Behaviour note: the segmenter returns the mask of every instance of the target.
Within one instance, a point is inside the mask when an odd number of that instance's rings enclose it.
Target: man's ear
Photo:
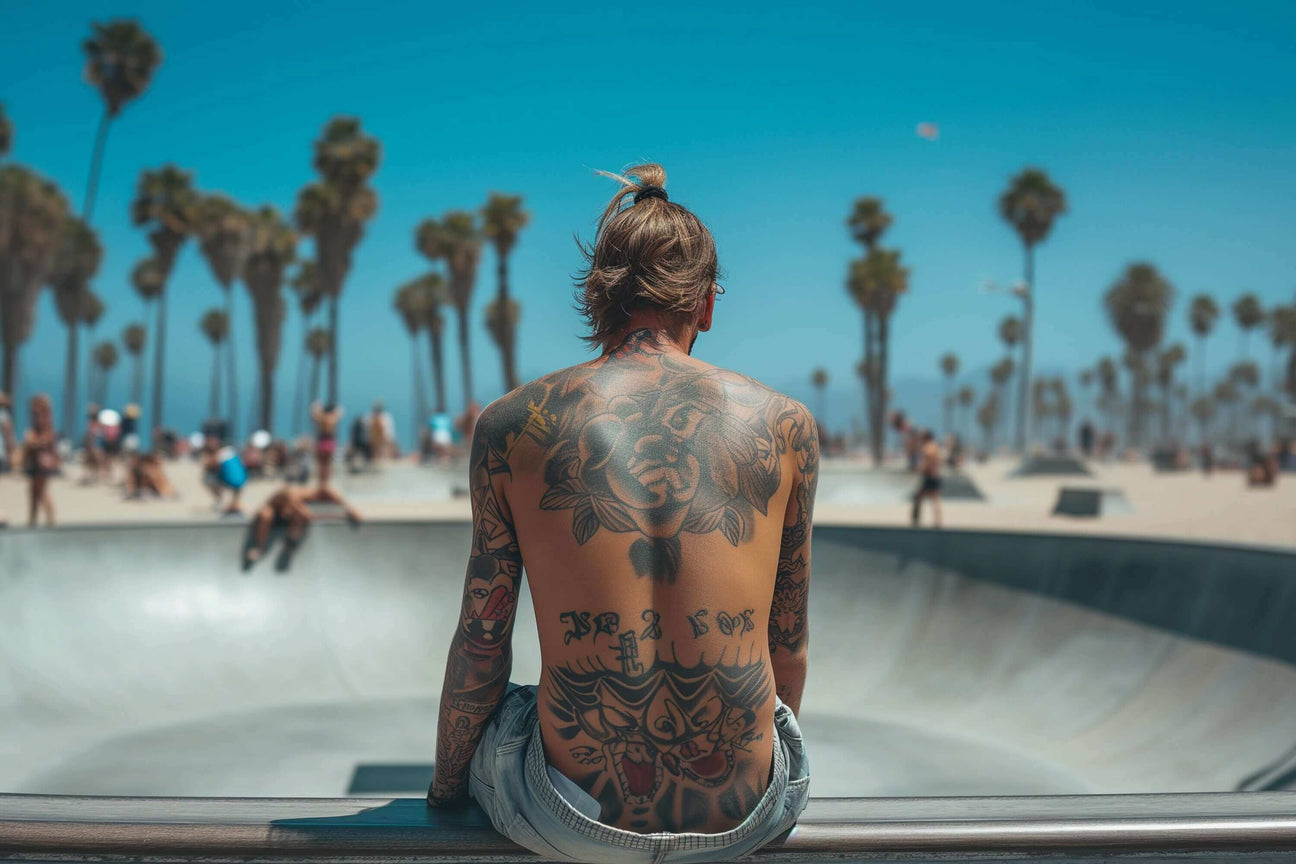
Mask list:
[[[714,287],[707,293],[699,320],[698,327],[699,331],[704,332],[709,331],[711,328],[715,302],[716,298],[716,292]]]

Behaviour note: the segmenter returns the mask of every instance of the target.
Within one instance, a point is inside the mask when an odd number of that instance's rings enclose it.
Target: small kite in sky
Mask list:
[[[939,136],[939,125],[929,122],[921,122],[917,124],[916,131],[917,136],[925,140],[932,141],[938,140]]]

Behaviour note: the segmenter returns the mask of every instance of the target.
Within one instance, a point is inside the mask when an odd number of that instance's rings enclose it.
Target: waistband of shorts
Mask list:
[[[644,834],[615,828],[590,819],[579,812],[556,791],[546,772],[546,763],[540,729],[538,723],[533,730],[526,757],[526,771],[530,790],[546,811],[562,824],[583,837],[609,847],[657,852],[720,849],[739,843],[764,828],[772,809],[782,805],[788,782],[788,767],[783,741],[776,724],[771,724],[774,736],[773,766],[769,783],[757,805],[742,823],[727,831],[713,834],[686,832],[661,832]]]

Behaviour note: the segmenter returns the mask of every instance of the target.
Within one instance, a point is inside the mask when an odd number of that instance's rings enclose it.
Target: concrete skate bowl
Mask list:
[[[1096,538],[822,527],[815,532],[811,667],[802,720],[812,750],[816,796],[982,795],[1222,791],[1285,788],[1296,774],[1296,627],[1296,556],[1289,552]],[[436,701],[450,631],[456,620],[469,527],[449,522],[314,526],[289,568],[278,572],[267,560],[245,573],[237,561],[245,529],[232,525],[65,529],[0,535],[0,791],[84,795],[335,796],[356,792],[417,795],[434,748]],[[519,609],[514,679],[533,682],[540,674],[530,602]]]
[[[825,462],[819,477],[816,499],[819,504],[838,505],[895,505],[910,501],[919,485],[919,476],[900,469],[867,467],[846,462]],[[960,472],[952,472],[943,475],[941,495],[947,501],[984,501],[985,497],[970,477]]]

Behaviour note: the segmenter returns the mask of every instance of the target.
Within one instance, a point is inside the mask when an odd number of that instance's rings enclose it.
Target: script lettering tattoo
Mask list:
[[[525,439],[542,448],[545,489],[538,506],[550,511],[571,511],[573,537],[582,545],[601,530],[635,535],[628,557],[638,576],[672,584],[681,570],[681,535],[718,533],[735,547],[753,537],[755,514],[765,515],[783,477],[781,457],[786,448],[777,431],[790,400],[737,373],[695,365],[657,347],[649,331],[635,331],[615,350],[588,364],[532,382],[507,398],[509,419],[496,444],[504,455]]]
[[[595,633],[596,638],[600,633],[613,636],[618,632],[620,619],[618,613],[612,612],[604,612],[594,617]]]
[[[746,609],[736,614],[730,614],[722,611],[717,614],[715,620],[717,626],[723,634],[727,636],[744,634],[754,630],[755,626],[752,620],[754,609]]]
[[[640,674],[644,670],[639,661],[639,651],[636,637],[633,632],[622,633],[619,641],[620,645],[620,652],[616,658],[621,664],[621,670],[623,674]]]
[[[576,778],[603,807],[602,820],[613,824],[625,817],[631,825],[645,826],[650,812],[658,824],[654,830],[693,831],[723,817],[735,823],[745,817],[759,797],[769,767],[741,757],[764,735],[756,727],[757,714],[772,696],[768,666],[759,655],[688,666],[659,656],[650,663],[630,659],[624,648],[635,641],[635,633],[625,632],[618,667],[610,668],[598,657],[549,669],[546,697],[561,739],[571,742],[569,751],[576,761],[593,769],[585,778]]]
[[[512,659],[510,642],[522,572],[522,560],[511,515],[495,490],[497,479],[508,474],[508,464],[490,439],[488,414],[479,419],[480,434],[475,434],[470,459],[470,486],[473,514],[473,534],[459,626],[452,641],[442,693],[438,733],[435,776],[427,797],[436,804],[462,798],[467,792],[467,770],[487,722],[506,690]]]
[[[810,528],[818,471],[818,435],[812,417],[788,417],[783,433],[797,459],[798,475],[788,516],[783,528],[768,630],[771,658],[780,650],[795,652],[804,647],[807,629]]]
[[[693,637],[697,638],[707,633],[710,629],[709,625],[704,620],[708,613],[706,609],[701,609],[686,617],[691,627]]]
[[[662,636],[662,631],[660,627],[660,614],[653,610],[649,609],[643,612],[641,618],[647,625],[640,634],[639,638],[644,640],[655,639],[660,639]]]
[[[564,644],[569,644],[574,640],[582,639],[591,632],[592,628],[590,622],[591,612],[568,611],[560,614],[560,621],[570,623],[570,628],[564,634]]]

